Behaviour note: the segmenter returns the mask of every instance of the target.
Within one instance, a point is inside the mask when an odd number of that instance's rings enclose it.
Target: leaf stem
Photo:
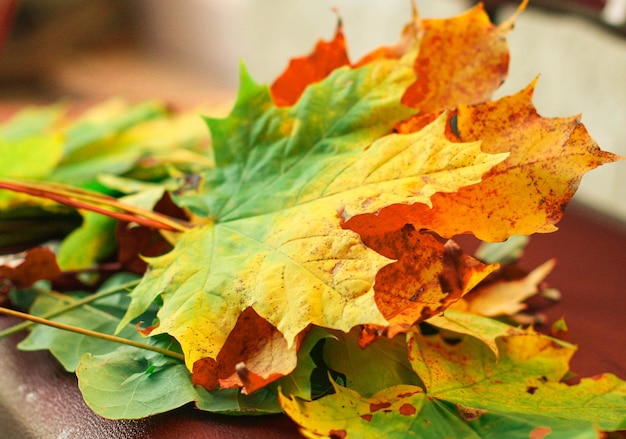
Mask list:
[[[98,332],[74,326],[68,325],[17,311],[2,307],[0,307],[0,314],[4,314],[28,320],[35,323],[42,324],[59,329],[77,333],[83,335],[101,339],[155,352],[183,361],[184,357],[182,354],[155,346],[116,336]]]
[[[114,287],[108,288],[78,300],[72,302],[65,306],[41,315],[40,318],[49,319],[71,310],[90,303],[100,299],[132,288],[139,284],[140,278]],[[26,321],[10,327],[0,332],[0,339],[12,335],[28,328],[34,324],[33,321]]]
[[[188,231],[192,226],[172,217],[118,201],[117,199],[98,193],[56,183],[41,183],[7,180],[0,180],[0,188],[16,192],[25,193],[32,196],[49,199],[64,205],[78,209],[83,209],[98,213],[122,221],[136,223],[147,227],[182,232]]]

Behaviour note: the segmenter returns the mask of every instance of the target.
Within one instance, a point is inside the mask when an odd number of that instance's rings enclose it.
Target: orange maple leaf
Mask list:
[[[482,140],[481,150],[489,153],[510,152],[509,157],[486,173],[480,183],[462,188],[454,193],[437,193],[431,198],[432,208],[423,204],[407,205],[395,205],[381,211],[375,220],[370,217],[352,218],[346,226],[363,234],[370,228],[394,230],[408,222],[418,227],[433,230],[442,236],[451,237],[458,234],[471,233],[484,241],[502,241],[513,235],[528,235],[555,231],[564,209],[573,196],[584,173],[606,163],[622,159],[617,155],[602,151],[580,122],[579,117],[559,118],[545,118],[540,116],[532,103],[535,82],[515,95],[476,105],[463,105],[449,115],[450,130],[456,133],[458,139],[464,142]]]
[[[317,43],[314,50],[309,56],[292,59],[287,69],[275,80],[270,89],[275,104],[279,107],[284,107],[294,105],[308,86],[323,79],[337,68],[350,64],[347,52],[341,19],[338,23],[334,39],[328,42],[321,40]]]

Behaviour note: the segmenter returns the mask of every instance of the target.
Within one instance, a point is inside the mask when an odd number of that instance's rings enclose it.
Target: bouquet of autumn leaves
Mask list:
[[[3,149],[14,163],[3,164],[2,225],[26,218],[74,225],[55,251],[37,246],[0,269],[5,291],[15,307],[31,308],[27,317],[52,326],[34,325],[20,349],[49,349],[68,371],[75,372],[86,403],[99,415],[115,419],[145,417],[193,402],[201,410],[236,414],[287,413],[308,437],[496,437],[595,436],[601,431],[626,430],[626,383],[609,374],[565,385],[574,346],[516,323],[516,315],[552,266],[548,262],[520,281],[506,278],[494,254],[514,253],[518,237],[554,231],[584,172],[620,158],[600,150],[577,118],[543,118],[531,103],[534,83],[515,95],[489,101],[506,76],[509,56],[505,39],[515,17],[495,27],[479,5],[459,17],[441,20],[422,19],[415,13],[396,45],[377,49],[355,64],[348,57],[340,24],[333,41],[318,43],[311,56],[295,59],[271,87],[256,84],[242,67],[239,94],[228,117],[205,119],[211,134],[210,146],[187,115],[172,115],[153,103],[127,108],[97,108],[83,115],[59,121],[59,107],[20,114],[2,125]],[[482,261],[464,253],[451,237],[468,233],[485,242]],[[23,169],[25,149],[47,151],[56,148],[45,163]],[[4,335],[32,325],[28,323],[3,331]]]

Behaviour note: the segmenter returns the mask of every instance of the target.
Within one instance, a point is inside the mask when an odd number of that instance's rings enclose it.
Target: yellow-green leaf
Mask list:
[[[204,357],[215,358],[243,309],[250,307],[284,334],[290,347],[296,336],[310,324],[346,331],[359,324],[387,325],[374,300],[373,286],[377,272],[390,261],[366,246],[355,232],[342,227],[342,219],[353,214],[374,213],[390,203],[428,203],[431,195],[439,191],[451,191],[479,181],[483,173],[506,158],[506,154],[482,154],[478,143],[451,143],[444,137],[445,117],[437,120],[421,131],[405,135],[390,134],[377,140],[410,110],[399,107],[401,92],[412,78],[410,64],[405,58],[400,61],[383,60],[358,69],[340,69],[325,80],[310,87],[294,108],[278,109],[269,102],[267,91],[244,77],[240,97],[228,120],[211,122],[218,170],[209,175],[201,195],[191,194],[196,207],[203,201],[208,223],[184,234],[170,254],[150,261],[152,269],[132,294],[133,300],[127,320],[138,314],[160,294],[164,302],[154,334],[167,332],[177,338],[183,347],[188,367]],[[237,124],[239,135],[223,138],[225,129]],[[319,112],[322,97],[330,111]],[[189,199],[183,194],[177,198],[182,205]]]

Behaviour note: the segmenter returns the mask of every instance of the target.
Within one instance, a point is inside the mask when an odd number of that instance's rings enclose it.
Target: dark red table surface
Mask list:
[[[288,418],[279,415],[262,417],[236,417],[218,416],[197,410],[190,406],[165,414],[138,421],[115,421],[103,419],[92,413],[83,403],[74,375],[65,373],[47,352],[23,352],[15,350],[15,345],[23,336],[17,335],[0,341],[0,438],[78,438],[101,439],[178,438],[283,438],[298,437],[297,428]],[[530,269],[552,257],[557,257],[558,265],[547,280],[551,285],[561,290],[563,296],[561,302],[545,311],[551,322],[564,315],[570,327],[570,341],[579,345],[579,351],[572,361],[572,370],[584,377],[610,371],[626,379],[626,225],[576,206],[570,205],[557,233],[533,236],[522,261],[523,266]],[[15,319],[1,316],[0,328],[15,324]]]

